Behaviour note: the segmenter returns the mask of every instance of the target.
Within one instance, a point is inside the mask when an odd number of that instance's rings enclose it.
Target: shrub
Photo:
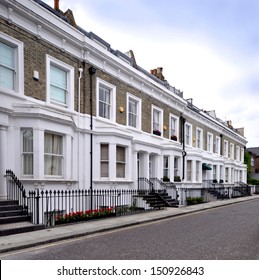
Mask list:
[[[202,197],[187,197],[186,200],[187,205],[192,205],[199,204],[204,202],[204,198]]]

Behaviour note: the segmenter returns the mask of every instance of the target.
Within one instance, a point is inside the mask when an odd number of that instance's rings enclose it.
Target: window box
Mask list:
[[[153,129],[153,134],[156,135],[161,136],[161,132],[159,130],[155,129],[154,131]]]
[[[171,140],[177,141],[177,136],[176,135],[172,135],[171,138]]]
[[[163,178],[163,182],[170,182],[170,178],[168,176],[164,176]]]
[[[180,176],[174,176],[174,182],[181,182],[181,180]]]

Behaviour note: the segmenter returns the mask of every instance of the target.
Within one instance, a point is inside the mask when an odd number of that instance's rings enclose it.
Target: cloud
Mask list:
[[[108,0],[89,1],[75,0],[73,1],[60,1],[60,8],[65,11],[69,8],[73,11],[77,24],[87,31],[92,31],[110,44],[113,49],[118,49],[123,52],[133,49],[138,64],[148,71],[159,66],[164,67],[164,76],[171,85],[184,91],[184,98],[193,98],[195,105],[202,109],[209,110],[216,110],[217,116],[223,120],[231,119],[235,127],[245,127],[245,133],[250,145],[259,146],[258,134],[254,128],[258,126],[259,118],[257,111],[257,104],[259,104],[259,51],[258,47],[259,39],[258,19],[259,9],[259,2],[255,0],[196,0],[163,0],[159,1],[135,0],[130,1]],[[49,5],[53,6],[53,0],[45,0]]]

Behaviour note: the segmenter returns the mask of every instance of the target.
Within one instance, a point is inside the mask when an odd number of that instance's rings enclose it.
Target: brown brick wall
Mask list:
[[[18,40],[22,41],[24,44],[24,68],[25,90],[25,95],[44,101],[46,100],[46,54],[47,54],[74,67],[75,71],[74,84],[75,84],[74,95],[75,110],[77,111],[78,103],[78,81],[79,75],[78,68],[81,67],[84,69],[81,81],[81,96],[80,109],[82,113],[90,114],[90,76],[88,70],[90,66],[89,64],[80,62],[79,60],[64,52],[58,49],[44,41],[13,25],[8,23],[2,19],[0,19],[0,31],[1,31]],[[162,109],[164,118],[163,123],[167,128],[164,132],[164,137],[168,139],[169,137],[169,117],[171,113],[177,116],[180,116],[181,112],[176,111],[167,105],[140,91],[99,69],[98,68],[96,74],[92,76],[93,80],[93,115],[96,115],[96,78],[98,77],[116,86],[116,120],[118,124],[126,125],[127,113],[127,92],[142,99],[142,130],[148,133],[151,133],[152,105],[154,105]],[[196,147],[196,127],[203,129],[203,147],[205,151],[207,147],[207,133],[210,132],[214,135],[214,140],[216,135],[220,136],[220,133],[212,130],[201,124],[187,118],[186,121],[192,123],[193,127],[192,128],[193,133],[192,138],[192,145]],[[33,81],[33,71],[35,70],[39,72],[39,81]],[[119,107],[124,107],[124,112],[120,114]],[[223,136],[223,139],[225,139],[232,143],[237,144]],[[234,150],[236,154],[236,145],[235,144]]]

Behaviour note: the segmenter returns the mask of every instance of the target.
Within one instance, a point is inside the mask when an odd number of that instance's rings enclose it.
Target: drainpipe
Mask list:
[[[78,125],[77,123],[78,127],[78,186],[80,189],[80,167],[79,169],[80,163],[80,153],[79,149],[80,145],[80,130],[79,126],[80,122],[80,112],[81,90],[81,81],[83,70],[83,68],[79,67],[81,68],[78,68],[79,73],[78,84]]]
[[[89,70],[90,78],[90,131],[91,129],[90,136],[90,185],[91,201],[90,206],[91,204],[91,210],[93,210],[93,76],[96,72],[96,67],[95,69],[92,65],[88,70]]]
[[[220,134],[221,142],[220,146],[221,144],[220,151],[220,155],[223,156],[223,144],[224,146],[223,139],[223,134]]]
[[[80,104],[81,102],[80,103],[81,99],[80,101],[81,97],[81,89],[80,91],[81,85],[81,81],[83,70],[84,69],[80,67],[78,70],[79,71],[78,86],[78,111],[79,115],[81,111],[80,108]]]
[[[185,159],[186,155],[185,146],[185,125],[186,119],[182,116],[180,116],[182,129],[182,147],[183,145],[182,154],[182,180],[186,179],[185,178]]]

